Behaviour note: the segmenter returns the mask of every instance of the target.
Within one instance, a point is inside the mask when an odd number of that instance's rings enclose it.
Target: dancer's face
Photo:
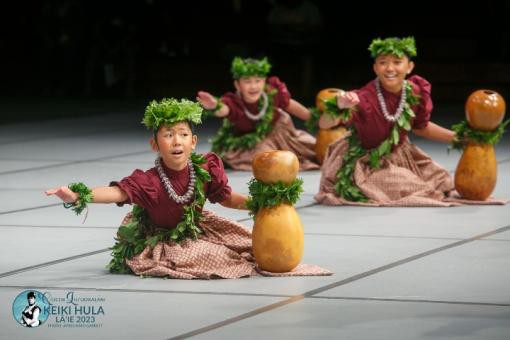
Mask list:
[[[244,101],[248,103],[254,103],[258,101],[261,95],[263,90],[266,83],[266,77],[249,76],[251,77],[243,77],[239,79],[234,81],[234,85],[237,91],[239,91]]]
[[[33,305],[35,302],[35,297],[31,296],[29,297],[28,298],[28,303],[29,305]]]
[[[401,91],[405,78],[414,69],[414,64],[407,56],[399,57],[392,55],[380,55],[376,57],[373,68],[383,87],[388,91],[393,93],[397,93]]]
[[[151,146],[154,152],[159,152],[166,166],[174,170],[183,170],[187,165],[188,159],[195,148],[197,143],[197,136],[193,134],[188,122],[180,122],[170,126],[168,125],[161,126],[156,135],[156,141],[153,137],[151,140]]]

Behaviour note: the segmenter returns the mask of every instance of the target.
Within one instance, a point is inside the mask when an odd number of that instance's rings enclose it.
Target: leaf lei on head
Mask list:
[[[267,184],[254,178],[249,181],[249,190],[250,196],[246,203],[251,215],[255,216],[259,209],[266,207],[273,207],[283,203],[294,204],[298,201],[301,194],[304,191],[302,187],[303,183],[303,179],[295,179],[291,184],[287,185],[280,181],[274,184]]]
[[[411,131],[411,119],[416,116],[410,107],[419,103],[419,97],[413,93],[411,84],[407,80],[404,84],[406,93],[406,102],[401,115],[392,128],[389,137],[382,142],[379,146],[371,150],[367,150],[362,147],[354,127],[352,126],[349,127],[350,135],[347,139],[349,147],[343,158],[342,166],[338,171],[336,175],[337,181],[335,185],[335,190],[339,196],[349,201],[362,202],[369,202],[365,196],[353,182],[353,174],[355,169],[356,161],[360,158],[367,154],[369,155],[369,164],[371,168],[379,168],[381,158],[390,154],[394,145],[398,145],[400,138],[400,129]]]
[[[273,88],[272,90],[267,92],[268,98],[268,107],[266,112],[259,121],[255,124],[255,131],[238,136],[235,135],[233,126],[227,118],[223,118],[223,124],[211,141],[212,145],[212,151],[222,156],[229,151],[241,149],[242,150],[246,150],[254,148],[256,144],[263,140],[272,130],[273,112],[273,97],[277,94],[278,90]],[[261,97],[258,104],[260,110],[263,105],[263,101]]]
[[[158,102],[155,100],[150,102],[146,108],[142,122],[148,129],[155,131],[162,125],[172,125],[179,122],[187,121],[196,124],[200,124],[203,110],[200,104],[186,99],[181,99],[180,101],[174,98],[165,98]]]
[[[107,267],[112,273],[128,273],[131,271],[124,261],[140,253],[148,245],[154,247],[159,242],[166,242],[173,241],[178,243],[186,239],[197,239],[199,235],[202,231],[199,227],[199,222],[203,219],[202,208],[205,203],[206,199],[204,191],[204,183],[211,181],[210,174],[201,165],[207,161],[204,156],[193,153],[190,157],[196,174],[196,178],[194,196],[194,200],[189,204],[183,206],[184,213],[182,219],[175,228],[168,230],[158,230],[151,235],[147,235],[149,230],[154,229],[146,211],[135,204],[132,211],[132,220],[125,225],[120,226],[117,234],[115,245],[111,248],[113,257]]]
[[[394,37],[392,38],[387,38],[383,40],[379,38],[372,41],[368,49],[370,52],[372,57],[375,58],[380,55],[394,55],[400,58],[404,56],[415,57],[417,54],[416,46],[414,37],[409,37],[400,39]]]
[[[271,69],[271,65],[266,57],[260,60],[250,58],[244,59],[239,57],[235,57],[232,62],[231,68],[231,72],[234,79],[239,79],[243,77],[257,76],[264,77],[269,73]]]
[[[77,214],[75,215],[80,215],[87,206],[87,204],[93,202],[93,195],[91,190],[84,183],[81,182],[77,183],[72,183],[67,186],[72,191],[78,194],[78,198],[76,202],[72,203],[63,203],[64,208],[73,210]]]
[[[469,126],[468,122],[464,120],[460,123],[453,125],[452,129],[455,133],[455,138],[451,144],[451,148],[459,150],[463,150],[465,147],[467,142],[471,141],[477,144],[485,144],[496,145],[501,139],[505,131],[506,126],[510,123],[510,119],[509,119],[498,126],[495,130],[487,132],[473,129]]]

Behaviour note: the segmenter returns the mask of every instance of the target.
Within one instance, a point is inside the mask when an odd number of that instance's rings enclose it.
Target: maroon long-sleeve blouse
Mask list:
[[[156,168],[152,168],[146,171],[136,169],[131,175],[126,177],[119,181],[111,182],[110,186],[117,186],[127,193],[128,198],[125,202],[119,203],[120,206],[124,204],[136,204],[144,208],[148,213],[151,220],[157,227],[168,228],[173,228],[181,221],[183,214],[183,209],[181,205],[172,200],[169,196],[160,179]],[[221,202],[231,197],[231,189],[221,159],[214,153],[205,154],[206,162],[201,166],[208,171],[211,176],[211,181],[204,184],[204,190],[206,198],[212,203]],[[183,170],[177,171],[167,168],[162,161],[164,170],[177,194],[182,195],[186,192],[189,181],[189,168],[185,167]]]
[[[360,89],[355,91],[358,95],[360,102],[357,109],[353,114],[352,122],[356,129],[357,133],[362,145],[366,149],[371,149],[376,147],[390,136],[391,130],[395,123],[387,121],[384,116],[376,95],[375,79]],[[420,129],[426,127],[430,119],[433,104],[431,98],[431,84],[426,80],[419,76],[415,75],[407,78],[413,89],[413,93],[420,98],[419,104],[415,105],[411,107],[415,113],[416,117],[412,119],[411,125],[412,129]],[[386,91],[382,86],[381,89],[389,114],[392,115],[396,112],[400,99],[400,93],[396,94]],[[408,133],[405,130],[401,129],[400,136],[400,143]]]

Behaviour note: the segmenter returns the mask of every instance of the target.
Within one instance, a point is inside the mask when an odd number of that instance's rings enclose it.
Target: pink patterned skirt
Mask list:
[[[294,152],[299,160],[300,166],[300,170],[310,170],[319,169],[320,165],[317,163],[316,156],[314,149],[316,141],[313,136],[304,131],[296,129],[289,114],[280,110],[280,117],[264,140],[260,141],[253,149],[229,151],[222,156],[223,161],[235,170],[248,171],[252,171],[252,159],[256,153],[274,150],[286,150]]]
[[[320,204],[331,205],[384,206],[454,206],[464,204],[505,204],[506,200],[489,199],[485,201],[472,201],[460,198],[454,188],[453,180],[449,173],[419,148],[409,142],[407,138],[400,146],[395,149],[389,157],[382,158],[380,169],[372,169],[369,165],[368,155],[361,157],[356,163],[353,177],[354,183],[370,201],[368,203],[352,202],[339,197],[335,191],[336,175],[342,165],[343,157],[348,149],[348,143],[345,138],[331,144],[329,148],[321,170],[320,190],[314,197]]]
[[[252,245],[251,232],[236,222],[219,216],[209,211],[203,210],[204,218],[200,224],[203,234],[196,240],[185,240],[178,244],[174,242],[159,242],[154,248],[147,246],[142,252],[126,262],[132,271],[138,275],[165,277],[180,279],[195,279],[240,278],[254,275],[275,276],[312,276],[333,275],[330,271],[314,265],[301,264],[289,273],[271,273],[257,269],[252,253]]]

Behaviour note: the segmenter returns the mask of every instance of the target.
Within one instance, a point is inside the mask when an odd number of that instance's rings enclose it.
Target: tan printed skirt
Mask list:
[[[316,140],[313,136],[304,131],[296,129],[289,114],[280,110],[280,117],[275,124],[269,134],[252,149],[246,150],[238,150],[226,152],[222,157],[223,161],[235,170],[248,171],[252,171],[252,159],[256,153],[274,150],[285,150],[294,152],[299,160],[300,166],[300,170],[313,170],[321,168],[316,159],[316,154],[314,150]]]
[[[460,198],[454,189],[453,180],[449,173],[419,148],[413,144],[407,139],[388,156],[381,160],[381,167],[373,170],[369,165],[368,155],[363,156],[356,162],[353,177],[354,183],[370,201],[368,203],[352,202],[339,197],[335,191],[336,175],[342,165],[343,157],[348,149],[348,143],[345,138],[331,144],[329,148],[321,170],[321,176],[319,192],[315,195],[315,199],[321,204],[330,205],[388,206],[454,206],[464,204],[506,204],[504,200],[489,199],[485,201],[472,201]]]
[[[236,222],[219,216],[209,211],[203,210],[204,218],[200,224],[203,234],[196,240],[185,240],[178,244],[174,242],[159,242],[154,248],[147,246],[142,252],[126,262],[132,271],[138,275],[165,277],[180,279],[195,279],[240,278],[254,275],[275,276],[312,276],[333,275],[330,271],[314,265],[301,264],[289,273],[272,273],[260,270],[256,266],[252,253],[252,245],[251,232]]]

